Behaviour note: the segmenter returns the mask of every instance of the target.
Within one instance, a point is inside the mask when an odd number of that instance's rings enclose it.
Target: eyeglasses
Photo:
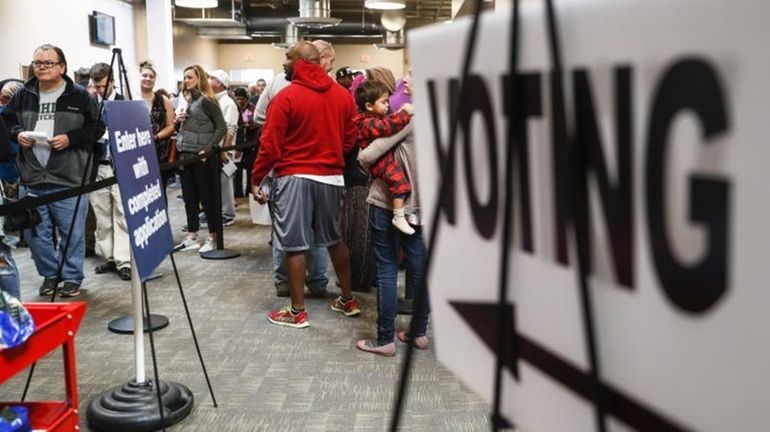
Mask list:
[[[61,64],[61,62],[47,61],[32,61],[31,64],[33,67],[38,68],[43,67],[47,68],[51,68],[57,65]]]

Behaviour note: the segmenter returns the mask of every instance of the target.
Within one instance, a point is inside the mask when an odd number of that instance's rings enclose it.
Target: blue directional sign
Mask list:
[[[154,139],[147,106],[143,101],[106,101],[105,106],[105,116],[109,135],[111,152],[126,219],[135,266],[142,281],[146,279],[173,249],[173,239],[161,180]]]

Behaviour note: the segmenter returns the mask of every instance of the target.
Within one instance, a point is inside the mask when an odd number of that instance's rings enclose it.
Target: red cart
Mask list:
[[[0,351],[0,384],[26,368],[60,346],[62,347],[66,393],[66,401],[14,402],[0,402],[0,408],[9,405],[24,405],[29,411],[29,417],[32,428],[48,431],[73,431],[79,429],[78,400],[74,338],[86,310],[86,304],[81,302],[70,303],[23,303],[35,321],[36,329],[32,336],[21,346]]]

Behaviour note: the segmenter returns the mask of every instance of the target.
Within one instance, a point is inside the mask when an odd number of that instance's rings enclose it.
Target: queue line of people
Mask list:
[[[311,325],[304,304],[306,281],[312,297],[327,295],[327,264],[331,259],[341,293],[331,301],[331,309],[351,318],[361,314],[360,303],[352,294],[349,251],[343,237],[342,214],[345,185],[343,177],[347,153],[360,150],[359,161],[373,175],[369,196],[369,215],[377,263],[378,317],[377,338],[361,340],[355,345],[361,350],[387,356],[395,355],[394,337],[423,349],[427,347],[427,300],[414,316],[416,334],[395,333],[398,258],[402,249],[406,257],[407,284],[416,290],[424,290],[425,254],[416,184],[408,77],[398,82],[386,68],[372,68],[361,78],[348,67],[340,68],[332,79],[335,55],[332,45],[325,41],[300,42],[288,50],[283,73],[247,89],[229,89],[229,76],[222,70],[207,71],[196,64],[184,69],[183,86],[176,103],[154,87],[157,74],[150,62],[140,65],[142,99],[147,103],[160,160],[165,162],[171,152],[184,159],[209,155],[216,146],[259,140],[252,157],[220,151],[221,164],[235,158],[248,172],[247,181],[256,200],[270,205],[273,222],[272,238],[276,295],[291,297],[289,306],[268,312],[269,322],[301,329]],[[109,178],[113,173],[104,123],[97,121],[100,101],[118,99],[108,65],[98,64],[91,68],[90,83],[96,98],[66,76],[67,62],[60,48],[46,44],[33,51],[33,76],[8,101],[0,118],[7,124],[11,140],[19,143],[20,195],[39,196],[79,186],[93,144],[96,148],[96,178]],[[85,203],[76,206],[73,198],[38,207],[43,219],[34,236],[24,233],[42,281],[38,294],[49,295],[57,289],[62,297],[78,296],[83,279]],[[233,197],[248,193],[242,189],[242,177],[234,182],[219,172],[219,165],[207,158],[185,166],[180,175],[188,231],[177,250],[213,250],[218,219],[234,219]],[[97,215],[97,243],[106,261],[95,269],[97,273],[116,272],[122,279],[130,279],[130,261],[124,257],[125,223],[118,190],[103,189],[89,197]],[[215,175],[222,175],[223,208],[213,208],[212,203]],[[208,224],[209,237],[202,246],[198,239],[202,209]],[[54,114],[62,110],[64,97],[68,111],[77,106],[77,121]],[[0,243],[0,287],[5,263],[11,261]],[[66,252],[54,246],[54,230],[61,236],[59,245],[71,242]]]

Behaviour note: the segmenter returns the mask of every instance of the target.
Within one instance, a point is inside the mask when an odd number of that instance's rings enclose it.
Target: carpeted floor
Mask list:
[[[148,283],[152,313],[167,315],[172,325],[155,334],[160,379],[186,384],[195,394],[195,407],[188,417],[167,431],[380,431],[389,427],[405,346],[399,343],[396,358],[385,358],[358,351],[353,344],[359,339],[376,334],[376,301],[374,293],[357,293],[364,310],[360,318],[347,318],[329,309],[330,298],[305,300],[312,327],[298,330],[271,325],[266,318],[267,310],[287,304],[287,300],[276,298],[272,282],[269,228],[251,225],[247,201],[238,199],[236,224],[225,229],[226,247],[242,253],[240,258],[223,261],[202,260],[195,251],[175,254],[180,274],[219,407],[214,408],[202,373],[169,259],[157,269],[166,276]],[[76,339],[81,421],[80,431],[90,430],[84,414],[91,399],[110,388],[126,382],[134,376],[132,335],[116,335],[107,330],[108,321],[131,312],[130,283],[120,280],[116,274],[96,275],[92,269],[102,261],[91,257],[87,260],[83,294],[75,300],[86,302],[89,308]],[[488,431],[488,405],[437,362],[433,350],[417,351],[401,431]],[[37,365],[28,400],[63,399],[64,391],[61,355],[55,351]],[[15,256],[21,273],[23,301],[45,301],[36,295],[40,282],[27,249],[17,249]],[[169,188],[171,218],[176,241],[182,238],[181,226],[186,222],[178,189]],[[26,376],[24,372],[0,386],[0,401],[20,398]],[[152,377],[149,339],[145,337],[147,377]],[[330,265],[330,291],[337,292]],[[409,321],[401,317],[397,323],[405,329]]]

